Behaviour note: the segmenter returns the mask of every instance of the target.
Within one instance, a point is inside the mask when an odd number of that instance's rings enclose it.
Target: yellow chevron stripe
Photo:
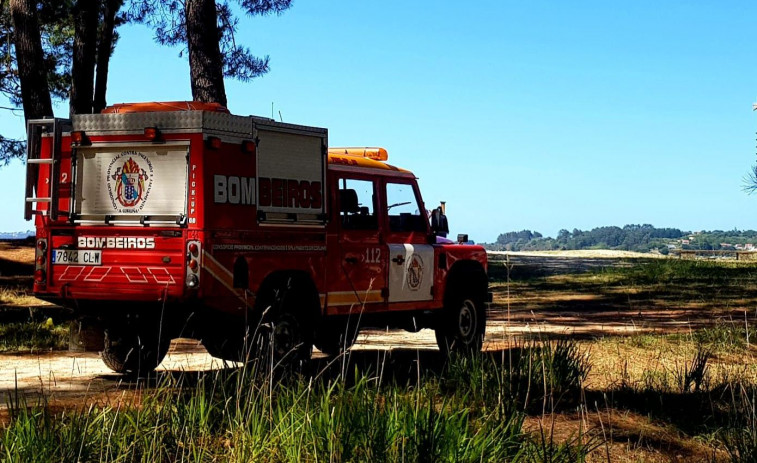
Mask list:
[[[254,299],[251,301],[244,297],[240,290],[233,287],[233,274],[216,260],[213,256],[203,250],[203,269],[212,276],[231,292],[248,307],[253,307]]]
[[[375,290],[373,291],[359,291],[355,292],[351,291],[339,292],[330,292],[327,294],[328,298],[328,306],[358,305],[361,305],[365,303],[378,303],[385,302],[380,290]]]

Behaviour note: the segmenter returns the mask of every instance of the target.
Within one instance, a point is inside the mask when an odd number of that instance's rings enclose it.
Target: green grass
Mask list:
[[[59,350],[68,348],[69,332],[67,325],[55,325],[51,318],[41,323],[33,321],[0,324],[0,352],[14,352],[48,350]]]
[[[560,441],[547,431],[531,435],[523,429],[529,403],[542,403],[545,396],[551,397],[551,410],[560,405],[558,395],[579,394],[580,383],[566,378],[581,378],[585,360],[566,342],[559,345],[524,346],[519,360],[512,363],[483,355],[453,358],[439,374],[427,371],[411,382],[354,369],[350,376],[329,377],[326,371],[313,376],[295,375],[277,379],[275,375],[258,373],[250,366],[235,370],[224,370],[192,376],[164,377],[161,387],[141,391],[141,404],[119,408],[93,407],[55,414],[47,407],[28,408],[15,402],[10,423],[0,430],[0,457],[9,461],[39,462],[56,461],[190,461],[287,462],[291,461],[370,462],[414,461],[419,462],[581,461],[596,445],[596,440],[583,434]],[[530,389],[530,399],[520,393]]]
[[[645,284],[651,283],[660,284],[678,283],[733,284],[741,282],[757,282],[757,266],[752,262],[701,260],[659,259],[648,259],[627,267],[616,267],[605,269],[603,273],[618,274],[624,276],[630,283]]]

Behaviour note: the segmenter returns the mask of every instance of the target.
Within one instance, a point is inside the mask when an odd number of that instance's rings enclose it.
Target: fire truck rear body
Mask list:
[[[408,328],[435,327],[435,314],[449,305],[451,279],[458,271],[467,285],[476,285],[477,297],[486,292],[486,253],[480,246],[437,244],[413,173],[385,163],[386,151],[329,149],[327,130],[276,122],[265,118],[234,116],[212,105],[166,109],[162,106],[118,105],[105,114],[75,116],[71,122],[60,120],[32,121],[29,126],[29,170],[27,180],[27,217],[36,216],[37,252],[34,288],[36,296],[75,308],[81,316],[95,317],[106,328],[134,311],[162,311],[169,306],[179,329],[171,335],[190,335],[220,343],[275,302],[285,281],[298,292],[311,294],[293,305],[315,305],[286,311],[310,311],[298,321],[306,331],[327,331],[329,321],[355,315],[384,324]]]

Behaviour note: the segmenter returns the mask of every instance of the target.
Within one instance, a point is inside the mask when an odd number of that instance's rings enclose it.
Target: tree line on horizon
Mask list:
[[[670,251],[670,244],[683,249],[714,250],[726,249],[730,246],[751,244],[757,244],[757,231],[751,230],[740,231],[736,229],[729,231],[720,230],[693,232],[683,231],[677,228],[657,228],[650,224],[630,224],[622,227],[614,226],[599,227],[586,231],[578,229],[571,231],[562,228],[555,237],[546,237],[537,231],[525,230],[508,232],[500,234],[495,243],[486,244],[487,249],[517,251],[607,249],[643,252],[655,251],[666,254]]]

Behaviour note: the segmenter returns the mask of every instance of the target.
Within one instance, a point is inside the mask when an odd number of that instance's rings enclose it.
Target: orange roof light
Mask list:
[[[332,155],[345,155],[362,157],[378,161],[388,161],[388,153],[386,149],[378,147],[333,147],[328,149],[328,153]]]
[[[230,113],[228,109],[218,103],[206,103],[195,101],[174,101],[172,102],[152,102],[130,103],[120,103],[109,106],[101,111],[103,114],[110,113],[156,112],[165,111],[205,111],[226,113]]]

